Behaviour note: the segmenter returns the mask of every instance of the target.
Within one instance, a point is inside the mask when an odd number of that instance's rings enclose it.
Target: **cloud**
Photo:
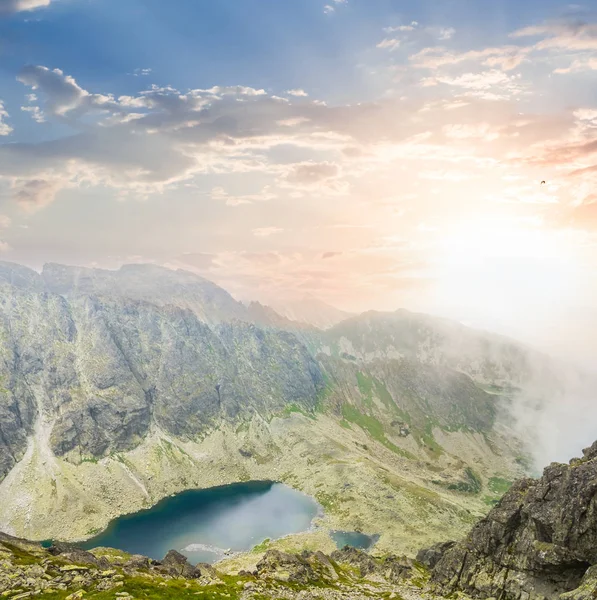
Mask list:
[[[587,57],[580,59],[575,59],[569,66],[565,67],[556,68],[553,72],[556,74],[564,74],[575,73],[583,71],[597,71],[597,57]]]
[[[313,162],[307,162],[293,165],[286,177],[287,182],[296,183],[302,185],[310,185],[317,184],[330,179],[337,177],[339,173],[339,168],[336,164],[328,162],[317,163]]]
[[[333,0],[333,4],[331,4],[325,5],[323,10],[324,14],[333,14],[336,10],[337,6],[342,5],[348,4],[348,0]]]
[[[309,95],[302,89],[292,89],[285,92],[289,95],[297,97],[306,97]]]
[[[25,11],[31,11],[40,8],[46,7],[50,5],[51,0],[0,0],[0,16]]]
[[[223,202],[229,206],[235,206],[248,205],[260,202],[265,202],[274,200],[277,194],[273,193],[270,186],[265,186],[260,193],[255,194],[235,195],[230,195],[223,187],[216,187],[211,190],[211,198],[219,202]]]
[[[38,123],[42,123],[45,122],[45,117],[42,111],[39,106],[22,106],[21,109],[23,112],[27,112],[31,114],[31,118]]]
[[[492,128],[488,123],[479,123],[477,124],[450,124],[444,125],[442,130],[446,137],[454,139],[479,139],[487,141],[492,141],[500,137],[500,133]]]
[[[7,113],[1,100],[0,103],[0,136],[6,136],[12,133],[13,129],[11,126],[4,122],[4,118],[5,119],[9,117],[8,111]]]
[[[16,185],[17,189],[14,196],[17,201],[27,211],[32,212],[51,203],[54,199],[57,193],[63,188],[67,186],[67,182],[56,179],[54,180],[32,179]]]
[[[331,105],[290,93],[284,98],[247,86],[221,86],[183,91],[154,85],[136,95],[122,96],[85,90],[70,74],[43,66],[29,66],[20,73],[19,80],[34,89],[36,107],[22,107],[34,116],[67,123],[73,133],[38,143],[0,144],[0,175],[19,204],[31,211],[49,205],[63,190],[83,186],[108,188],[121,198],[143,198],[185,185],[202,176],[260,175],[253,192],[233,193],[226,183],[209,184],[211,200],[230,206],[248,206],[277,199],[346,196],[354,194],[370,195],[371,182],[386,177],[381,196],[388,198],[397,176],[417,179],[416,172],[451,174],[505,164],[510,170],[517,157],[524,165],[547,160],[546,147],[564,153],[567,145],[545,145],[546,138],[562,136],[568,126],[580,127],[578,118],[545,125],[546,119],[523,118],[510,102],[526,90],[519,75],[492,69],[456,73],[439,71],[426,79],[427,87],[411,96],[394,95],[363,103]],[[475,140],[492,141],[492,144],[474,144]]]
[[[546,23],[528,27],[516,31],[511,34],[512,38],[542,37],[543,39],[535,43],[534,47],[539,50],[550,49],[587,50],[593,50],[597,49],[597,24],[593,23],[579,22],[564,22]]]
[[[520,76],[515,75],[511,76],[499,70],[493,69],[488,71],[464,73],[458,76],[442,75],[433,76],[422,80],[422,86],[429,86],[443,84],[463,88],[467,90],[473,95],[490,100],[501,99],[506,99],[512,96],[522,93],[523,89],[520,82]]]
[[[442,47],[431,47],[425,48],[410,57],[411,64],[418,68],[434,70],[442,67],[457,65],[468,62],[478,62],[483,65],[491,67],[498,67],[506,71],[510,71],[521,65],[527,58],[532,49],[524,47],[510,45],[501,47],[491,47],[480,50],[473,50],[457,53]]]
[[[73,111],[78,111],[82,114],[94,108],[99,109],[108,109],[116,106],[110,97],[97,94],[91,94],[79,86],[73,77],[66,75],[59,69],[50,69],[44,66],[30,65],[23,68],[18,75],[17,80],[33,89],[42,93],[46,99],[47,111],[56,116],[64,116]]]
[[[268,237],[275,234],[280,233],[284,231],[284,229],[277,227],[265,227],[263,228],[257,228],[252,230],[253,235],[257,237]]]
[[[398,38],[386,38],[377,44],[377,48],[384,49],[395,50],[399,48],[401,44],[401,40]]]
[[[402,47],[404,41],[411,45],[416,41],[426,40],[431,41],[435,40],[444,41],[450,40],[457,31],[451,27],[423,27],[417,21],[413,21],[408,25],[402,25],[384,28],[385,33],[394,35],[385,38],[377,44],[377,48],[393,51]]]

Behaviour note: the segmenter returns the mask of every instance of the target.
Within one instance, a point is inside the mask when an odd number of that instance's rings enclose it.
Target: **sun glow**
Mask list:
[[[495,215],[459,223],[438,239],[435,263],[437,271],[436,301],[439,306],[455,306],[482,309],[498,319],[522,311],[532,314],[556,311],[573,306],[584,284],[577,237],[571,232],[546,228],[539,219],[522,219]]]

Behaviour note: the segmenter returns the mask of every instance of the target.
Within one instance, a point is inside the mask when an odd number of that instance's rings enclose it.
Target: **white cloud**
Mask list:
[[[278,196],[272,191],[270,186],[265,186],[260,193],[255,194],[235,195],[229,194],[223,187],[216,187],[211,190],[211,198],[216,201],[223,202],[229,206],[237,206],[253,204],[261,202],[265,202],[273,200]]]
[[[253,235],[257,237],[268,237],[275,234],[280,233],[284,231],[284,229],[277,227],[265,227],[263,228],[257,228],[252,230]]]
[[[50,5],[51,0],[0,0],[0,15],[5,15],[25,11],[31,11],[40,8],[46,7]]]
[[[444,41],[452,39],[452,38],[456,32],[457,31],[453,28],[449,27],[445,28],[440,28],[439,32],[438,33],[438,38],[440,41]]]
[[[6,136],[12,133],[13,129],[11,126],[4,122],[4,118],[5,119],[9,117],[8,111],[7,113],[1,100],[0,103],[0,136]]]
[[[477,124],[448,124],[443,127],[443,132],[448,138],[455,139],[481,139],[487,141],[492,141],[500,137],[500,133],[496,131],[487,123],[479,123]]]
[[[401,40],[397,38],[386,38],[377,44],[377,48],[384,49],[394,50],[400,47],[401,43]]]
[[[297,97],[308,97],[308,93],[305,90],[301,89],[292,89],[285,92],[289,95]]]
[[[582,58],[573,60],[571,64],[567,67],[561,67],[554,70],[554,74],[566,74],[579,72],[586,71],[597,71],[597,57],[586,57]]]
[[[419,23],[416,21],[412,21],[410,25],[403,25],[392,27],[388,27],[384,28],[385,33],[402,32],[407,32],[414,31],[418,27]]]
[[[442,47],[427,47],[410,57],[411,62],[415,67],[435,70],[442,67],[455,65],[466,62],[478,62],[486,66],[499,67],[506,71],[513,70],[523,62],[531,51],[531,48],[516,46],[505,46],[501,47],[491,47],[480,50],[475,50],[459,53],[455,53]]]
[[[30,113],[33,120],[39,123],[45,122],[45,117],[39,106],[22,106],[21,109],[22,111]]]
[[[73,77],[66,75],[59,69],[50,69],[44,66],[29,65],[22,69],[17,78],[20,82],[45,95],[48,111],[57,116],[64,116],[73,111],[85,112],[91,109],[106,109],[115,106],[112,97],[99,94],[91,94],[79,86]]]
[[[57,193],[63,188],[68,186],[68,182],[60,179],[33,179],[15,184],[16,189],[15,198],[20,205],[28,212],[32,212],[51,203],[55,198]]]
[[[422,80],[422,85],[426,87],[442,84],[463,88],[469,90],[468,94],[489,100],[506,99],[518,94],[522,93],[522,88],[519,75],[511,76],[499,70],[494,69],[489,71],[477,72],[469,72],[458,76],[442,75],[426,78]]]
[[[332,0],[333,4],[329,4],[324,6],[323,12],[326,14],[331,14],[335,12],[337,6],[342,5],[348,4],[348,0]]]

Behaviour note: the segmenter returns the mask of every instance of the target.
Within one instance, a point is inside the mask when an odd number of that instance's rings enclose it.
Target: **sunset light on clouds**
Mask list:
[[[559,315],[580,307],[597,309],[597,18],[588,6],[543,2],[345,0],[181,2],[93,0],[0,0],[0,181],[2,258],[38,267],[49,261],[113,268],[128,262],[149,262],[194,271],[225,287],[238,298],[274,303],[310,294],[348,311],[409,308],[453,315],[466,309],[487,326],[502,320]]]

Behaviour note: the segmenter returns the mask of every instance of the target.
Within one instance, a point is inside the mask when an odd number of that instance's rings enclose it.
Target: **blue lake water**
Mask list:
[[[281,484],[268,482],[248,482],[201,490],[192,490],[164,499],[152,508],[115,519],[104,532],[82,544],[84,548],[89,549],[101,546],[116,548],[134,554],[141,554],[159,560],[171,549],[178,550],[187,556],[192,563],[205,562],[211,563],[223,558],[225,551],[246,551],[268,538],[274,540],[284,536],[309,530],[313,520],[322,511],[317,502],[308,496]]]
[[[331,531],[331,537],[339,549],[341,549],[347,546],[353,547],[359,549],[366,550],[372,547],[379,539],[379,535],[374,535],[370,536],[359,532],[337,531]]]

